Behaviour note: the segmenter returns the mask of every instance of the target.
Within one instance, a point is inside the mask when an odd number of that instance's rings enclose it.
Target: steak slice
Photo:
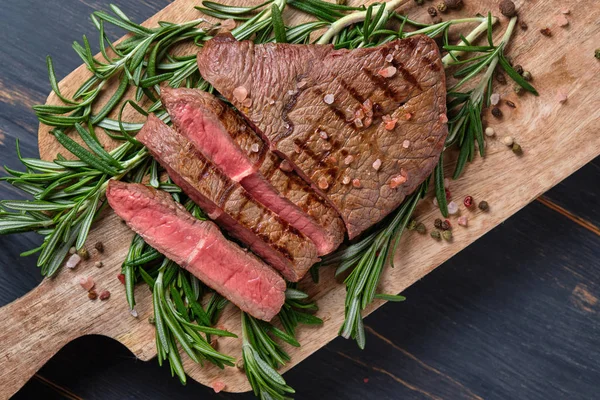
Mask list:
[[[274,151],[291,162],[300,175],[325,195],[341,214],[351,239],[379,221],[398,206],[432,171],[443,148],[447,132],[445,77],[437,46],[433,40],[424,36],[415,36],[376,47],[353,50],[334,50],[331,45],[254,44],[250,41],[235,41],[230,35],[216,37],[206,43],[198,55],[199,72],[252,123]]]
[[[243,119],[240,115],[210,93],[196,89],[171,89],[166,87],[161,90],[161,99],[178,131],[189,140],[233,181],[238,181],[252,197],[275,213],[283,220],[312,240],[315,244],[320,255],[328,254],[337,248],[344,239],[345,229],[342,221],[335,210],[291,169],[280,168],[281,158],[269,151],[264,142]]]
[[[280,311],[285,299],[286,284],[280,276],[255,256],[225,238],[213,222],[197,220],[180,204],[175,202],[169,194],[140,184],[127,184],[122,182],[110,180],[107,190],[107,198],[114,211],[137,233],[150,245],[228,299],[244,311],[259,319],[269,321]]]
[[[316,247],[309,239],[284,222],[276,215],[258,203],[237,183],[232,181],[201,154],[191,142],[165,124],[155,116],[150,115],[142,130],[137,134],[137,139],[145,145],[177,185],[214,220],[236,238],[250,247],[253,251],[278,270],[288,281],[298,281],[318,259]]]

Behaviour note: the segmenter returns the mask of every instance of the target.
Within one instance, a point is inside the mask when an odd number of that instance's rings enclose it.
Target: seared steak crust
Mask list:
[[[218,36],[208,42],[197,57],[201,75],[237,107],[259,131],[272,150],[291,162],[301,176],[327,197],[344,219],[350,238],[354,238],[396,208],[432,171],[443,148],[447,132],[445,77],[437,46],[433,40],[424,36],[417,36],[392,42],[378,47],[353,50],[335,50],[329,45],[254,44],[250,41],[237,42],[230,36]],[[246,98],[240,95],[247,92]]]

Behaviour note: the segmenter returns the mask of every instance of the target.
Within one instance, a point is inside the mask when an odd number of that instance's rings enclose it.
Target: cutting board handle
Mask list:
[[[86,324],[89,324],[89,318],[77,318],[76,310],[69,310],[57,305],[69,300],[60,298],[61,291],[52,290],[54,285],[51,280],[46,279],[35,289],[24,296],[5,306],[0,309],[0,399],[8,399],[15,393],[55,354],[66,344],[70,341],[86,332]]]

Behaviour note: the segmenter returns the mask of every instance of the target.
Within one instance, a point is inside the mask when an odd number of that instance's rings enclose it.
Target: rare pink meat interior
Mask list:
[[[217,226],[213,222],[197,220],[167,193],[139,184],[128,184],[110,180],[107,191],[107,198],[114,211],[136,232],[150,245],[228,299],[233,303],[256,318],[269,321],[278,313],[284,303],[286,286],[284,281],[278,274],[256,257],[225,238]]]
[[[445,76],[437,46],[433,40],[424,36],[415,36],[376,47],[353,50],[336,50],[330,45],[255,44],[251,41],[237,41],[229,36],[218,36],[207,42],[198,55],[198,64],[201,75],[238,109],[257,130],[273,151],[285,158],[296,171],[330,201],[343,218],[350,238],[354,238],[379,221],[397,207],[432,171],[444,146],[447,130]]]
[[[190,142],[183,136],[169,127],[156,117],[151,114],[142,130],[137,134],[137,139],[147,147],[155,158],[167,171],[173,181],[216,222],[237,239],[248,246],[258,255],[281,272],[288,281],[298,281],[318,259],[317,250],[313,242],[274,213],[259,203],[237,182],[233,181],[211,162]]]
[[[295,173],[292,168],[287,167],[281,158],[269,151],[264,142],[243,119],[238,113],[211,94],[197,89],[173,89],[165,87],[161,92],[161,99],[178,131],[194,144],[198,150],[209,159],[233,181],[238,183],[258,202],[276,214],[284,221],[313,241],[320,255],[328,254],[337,248],[344,239],[345,231],[343,223],[336,210]]]

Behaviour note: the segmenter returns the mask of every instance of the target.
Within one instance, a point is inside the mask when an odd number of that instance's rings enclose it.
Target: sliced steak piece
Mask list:
[[[230,36],[218,36],[206,43],[198,56],[199,73],[208,81],[255,125],[272,150],[291,162],[298,172],[326,196],[342,215],[350,238],[355,237],[390,213],[432,172],[442,150],[447,132],[445,77],[437,46],[433,40],[424,36],[417,36],[376,47],[353,50],[335,50],[329,45],[254,44],[250,41],[237,42]]]
[[[280,276],[255,256],[225,238],[213,222],[197,220],[180,204],[175,202],[169,194],[140,184],[129,184],[110,180],[107,191],[107,198],[114,211],[137,233],[151,246],[182,267],[246,312],[259,319],[270,321],[280,310],[284,302],[286,285]]]
[[[161,99],[177,129],[232,180],[240,183],[252,197],[275,213],[283,220],[312,240],[317,247],[319,255],[328,254],[337,248],[344,239],[345,228],[335,209],[333,208],[292,170],[284,171],[280,168],[281,158],[269,151],[262,140],[244,120],[240,115],[210,93],[196,89],[172,89],[164,87],[161,92]]]
[[[298,281],[318,259],[316,247],[309,239],[284,222],[276,215],[258,203],[237,183],[232,181],[201,154],[191,142],[165,124],[155,116],[150,115],[142,130],[137,134],[137,139],[145,145],[177,185],[214,220],[236,238],[247,245],[257,254],[281,272],[288,281]]]

